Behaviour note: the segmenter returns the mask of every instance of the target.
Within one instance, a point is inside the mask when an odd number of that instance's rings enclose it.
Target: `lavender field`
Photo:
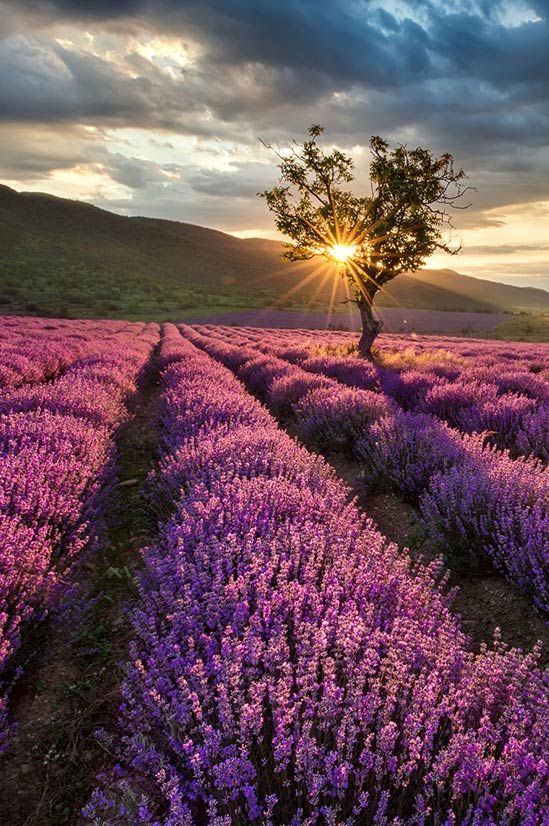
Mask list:
[[[266,308],[249,310],[234,310],[227,312],[213,312],[208,315],[190,315],[189,323],[211,323],[227,325],[248,326],[275,328],[318,328],[322,330],[331,327],[356,331],[361,329],[360,317],[355,307],[349,304],[343,309],[338,309],[332,312],[311,309],[291,310]],[[380,307],[377,312],[383,321],[386,332],[427,333],[457,335],[465,333],[488,333],[509,317],[505,314],[484,312],[448,312],[440,310],[402,308],[398,307]]]
[[[381,335],[372,362],[357,358],[353,333],[225,326],[4,318],[0,320],[0,747],[6,797],[0,804],[1,823],[277,825],[543,826],[549,823],[549,476],[549,346],[437,336]]]

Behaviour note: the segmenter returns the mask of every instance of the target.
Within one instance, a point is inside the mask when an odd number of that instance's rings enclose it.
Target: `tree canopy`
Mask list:
[[[400,273],[417,271],[437,249],[454,255],[460,251],[460,245],[453,245],[449,236],[452,225],[448,207],[465,208],[470,205],[459,203],[465,192],[473,188],[465,185],[465,172],[455,169],[452,154],[445,153],[437,157],[431,150],[418,147],[411,149],[404,145],[393,147],[381,137],[371,137],[370,194],[360,196],[353,193],[349,185],[355,180],[353,158],[336,148],[324,150],[318,141],[324,130],[319,124],[308,129],[308,138],[302,143],[294,141],[290,151],[284,152],[270,144],[263,144],[276,153],[279,160],[280,182],[273,188],[260,193],[275,216],[275,226],[290,239],[284,247],[284,258],[295,261],[321,256],[337,264],[340,275],[351,283],[359,309],[373,320],[372,304],[375,294],[382,286]]]

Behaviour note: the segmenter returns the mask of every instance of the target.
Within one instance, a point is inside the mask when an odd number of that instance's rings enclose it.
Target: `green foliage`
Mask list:
[[[273,300],[278,292],[265,279],[272,271],[280,268],[277,244],[264,252],[263,242],[247,242],[223,233],[177,222],[119,216],[77,201],[71,201],[35,193],[20,193],[0,185],[0,311],[52,315],[103,317],[167,316],[167,311],[180,315],[194,308],[224,305],[228,307],[259,307]],[[255,277],[261,282],[261,293],[249,288]],[[292,281],[288,278],[281,291],[285,291]]]
[[[542,313],[530,316],[523,314],[513,315],[495,327],[493,331],[493,337],[509,340],[514,340],[536,342],[549,342],[549,313]]]

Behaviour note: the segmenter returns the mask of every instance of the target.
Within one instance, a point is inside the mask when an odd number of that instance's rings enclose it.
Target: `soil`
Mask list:
[[[135,599],[135,573],[140,563],[139,549],[153,541],[156,534],[156,520],[145,504],[146,479],[155,462],[158,442],[156,415],[159,390],[157,358],[155,353],[138,391],[128,404],[130,417],[116,432],[118,485],[107,514],[107,533],[103,547],[83,568],[87,598],[92,603],[69,634],[67,617],[52,618],[33,634],[33,656],[11,697],[9,717],[17,721],[17,728],[0,763],[2,775],[2,793],[0,797],[0,824],[14,826],[57,826],[79,823],[82,806],[87,802],[99,771],[111,763],[111,757],[94,736],[98,728],[113,726],[120,698],[119,689],[129,636],[127,610]]]

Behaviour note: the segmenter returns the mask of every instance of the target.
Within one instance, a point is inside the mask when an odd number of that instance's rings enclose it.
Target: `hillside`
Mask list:
[[[116,315],[161,317],[189,309],[220,306],[259,307],[275,303],[281,306],[325,305],[331,291],[331,279],[311,278],[302,290],[294,291],[295,285],[310,273],[319,262],[287,263],[280,261],[281,243],[262,239],[240,239],[222,232],[176,221],[116,215],[88,204],[37,193],[20,193],[0,184],[0,312],[22,312],[62,315]],[[549,311],[549,292],[492,283],[446,270],[426,270],[413,276],[399,276],[379,299],[379,305],[426,309],[480,311]],[[342,286],[337,296],[338,302],[346,297]]]

